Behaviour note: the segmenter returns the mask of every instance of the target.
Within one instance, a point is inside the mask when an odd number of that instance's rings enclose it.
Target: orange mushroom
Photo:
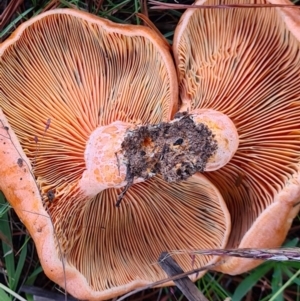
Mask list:
[[[160,140],[143,139],[143,144],[134,145],[135,140],[129,138],[145,130],[158,131],[163,127],[176,127],[178,122],[186,122],[198,133],[200,127],[206,133],[208,145],[212,146],[204,159],[202,169],[211,155],[214,170],[226,163],[219,162],[211,132],[205,124],[213,124],[217,129],[216,138],[222,138],[222,130],[218,125],[226,125],[223,131],[237,148],[238,142],[236,129],[229,119],[221,113],[205,112],[196,112],[190,116],[183,115],[168,123],[177,109],[177,82],[176,73],[171,56],[164,42],[155,32],[140,26],[117,25],[82,12],[65,9],[44,13],[22,24],[9,39],[0,45],[1,69],[0,120],[0,188],[29,231],[36,245],[40,260],[46,275],[79,299],[100,300],[111,298],[165,277],[165,274],[156,262],[161,252],[178,249],[221,248],[226,245],[230,231],[230,216],[220,193],[203,175],[183,176],[184,181],[169,183],[154,175],[159,172],[146,169],[146,173],[133,172],[132,182],[146,181],[132,185],[124,196],[120,208],[115,208],[116,201],[129,181],[127,177],[129,167],[134,169],[129,150],[133,147],[144,147],[145,156],[153,166],[151,159]],[[210,256],[199,256],[195,258],[194,268],[215,262],[218,258]],[[187,254],[176,259],[185,270],[192,269],[193,261]],[[176,139],[170,148],[175,153],[179,147],[191,147]],[[189,134],[184,127],[179,127],[185,136]],[[193,157],[187,163],[195,163],[197,159]],[[228,131],[228,125],[233,126],[232,131]],[[200,137],[195,143],[201,145]],[[236,152],[233,147],[230,157]],[[182,163],[173,163],[176,168]],[[224,145],[221,139],[219,149]],[[127,136],[129,143],[124,142]]]
[[[258,9],[233,8],[231,9],[188,9],[183,15],[176,29],[173,46],[179,81],[182,110],[211,109],[221,112],[229,117],[236,127],[239,137],[239,146],[231,161],[218,171],[207,173],[207,177],[213,182],[220,191],[229,209],[232,220],[232,231],[227,248],[262,248],[279,247],[285,238],[293,219],[299,211],[300,197],[300,93],[300,16],[299,11],[289,8],[270,8]],[[258,265],[259,261],[247,259],[228,258],[227,262],[217,269],[226,273],[235,274],[244,272]],[[220,1],[197,1],[196,4],[217,5]],[[222,4],[238,4],[249,3],[244,1],[226,1]],[[275,0],[271,3],[284,4],[291,4],[285,1]],[[251,3],[263,4],[268,2],[260,0]]]

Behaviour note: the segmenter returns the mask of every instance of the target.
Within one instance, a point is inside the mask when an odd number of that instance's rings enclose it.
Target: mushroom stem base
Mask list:
[[[140,178],[147,179],[159,173],[166,181],[170,182],[181,181],[186,179],[197,172],[204,172],[207,161],[215,152],[217,148],[217,144],[210,129],[202,123],[196,123],[190,115],[186,115],[171,122],[163,122],[156,125],[147,125],[141,126],[136,129],[128,131],[122,144],[122,153],[127,167],[126,182],[133,182],[133,178]]]
[[[109,125],[97,128],[90,136],[85,153],[86,169],[79,184],[81,189],[86,196],[93,196],[105,189],[125,187],[124,193],[132,184],[146,180],[155,175],[161,175],[167,182],[178,182],[186,179],[197,172],[210,171],[218,169],[228,163],[238,147],[238,135],[235,127],[231,120],[224,114],[211,110],[199,110],[191,113],[183,112],[176,114],[175,119],[169,122],[162,122],[158,124],[134,125],[120,121],[113,122]]]

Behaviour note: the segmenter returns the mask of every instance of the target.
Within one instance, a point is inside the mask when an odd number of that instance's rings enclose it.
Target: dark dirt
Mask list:
[[[156,125],[145,125],[133,130],[128,131],[122,145],[123,154],[127,162],[127,172],[126,179],[128,183],[132,183],[135,177],[139,177],[147,179],[159,173],[167,182],[176,182],[184,180],[191,176],[197,172],[203,172],[208,159],[213,155],[217,148],[217,144],[211,132],[207,126],[203,124],[195,124],[190,115],[181,113],[175,122],[169,123],[163,122]]]

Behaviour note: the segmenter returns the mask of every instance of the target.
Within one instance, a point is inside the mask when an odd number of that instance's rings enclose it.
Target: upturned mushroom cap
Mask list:
[[[228,206],[232,219],[232,230],[228,247],[259,248],[277,247],[281,245],[294,218],[299,210],[300,196],[300,87],[299,83],[300,73],[300,14],[298,10],[275,8],[254,9],[234,8],[230,9],[189,9],[184,13],[176,30],[173,48],[178,73],[182,106],[184,110],[213,109],[227,115],[236,126],[240,140],[237,151],[230,162],[218,171],[205,174],[220,191]],[[232,274],[244,272],[256,266],[259,262],[254,260],[230,258],[219,270]],[[219,1],[196,1],[197,4],[218,5]],[[247,2],[241,1],[226,1],[222,4],[230,3],[241,4]],[[278,0],[271,3],[288,4]],[[265,1],[254,1],[250,3],[268,3]]]
[[[91,195],[82,190],[78,184],[87,168],[85,158],[88,140],[96,129],[118,122],[139,125],[169,121],[177,109],[177,79],[172,59],[164,42],[152,31],[143,27],[114,24],[82,12],[71,10],[55,10],[40,15],[22,24],[10,38],[0,45],[1,66],[0,125],[0,187],[28,229],[35,242],[44,272],[53,280],[63,287],[73,295],[80,299],[97,300],[108,299],[167,276],[156,262],[161,252],[180,249],[221,248],[226,245],[230,231],[230,217],[222,197],[216,188],[203,175],[196,175],[183,182],[170,184],[158,177],[133,185],[125,195],[120,208],[116,208],[115,203],[122,190],[113,188]],[[183,269],[187,270],[215,262],[218,258],[209,256],[199,256],[193,260],[187,255],[176,258]],[[65,261],[65,272],[61,260]],[[47,212],[42,205],[46,204]]]

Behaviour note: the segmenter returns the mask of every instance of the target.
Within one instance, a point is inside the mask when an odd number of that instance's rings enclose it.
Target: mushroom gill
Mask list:
[[[134,282],[140,279],[145,284],[167,277],[156,261],[163,250],[186,250],[185,256],[174,256],[184,270],[191,270],[192,268],[204,266],[209,262],[213,262],[216,258],[197,256],[194,263],[187,251],[200,247],[206,249],[212,246],[225,245],[230,228],[226,208],[220,201],[221,197],[216,189],[202,176],[196,175],[181,183],[168,183],[157,176],[145,182],[136,184],[131,187],[123,198],[121,207],[116,209],[115,202],[121,190],[113,189],[107,189],[88,201],[83,207],[74,206],[61,214],[65,216],[64,221],[60,226],[64,229],[64,234],[72,246],[67,257],[84,275],[92,287],[96,290],[104,290]],[[192,276],[194,280],[203,275]]]
[[[300,86],[298,82],[300,75],[300,43],[290,31],[276,8],[232,8],[230,9],[190,9],[184,13],[176,30],[173,47],[178,73],[182,105],[183,109],[212,109],[221,112],[229,117],[235,125],[239,135],[239,146],[231,161],[220,170],[206,174],[221,192],[229,209],[232,220],[232,230],[228,247],[278,247],[283,241],[294,217],[299,209],[300,189]],[[257,261],[249,260],[231,259],[220,270],[232,274],[242,272],[257,265]],[[265,3],[267,1],[222,1],[222,4]],[[218,5],[220,1],[196,1],[197,4]],[[298,15],[298,25],[300,20]]]
[[[155,32],[143,27],[114,24],[82,12],[65,9],[44,13],[22,24],[10,38],[0,45],[1,73],[0,112],[5,120],[0,132],[6,134],[6,127],[17,136],[18,141],[14,141],[9,152],[4,151],[7,146],[1,143],[1,160],[7,163],[0,166],[0,187],[27,226],[35,242],[43,268],[49,277],[62,286],[66,277],[68,291],[79,299],[100,300],[111,298],[153,281],[163,278],[165,274],[156,263],[161,252],[179,249],[220,248],[225,247],[230,231],[230,218],[222,197],[216,188],[204,176],[196,175],[181,183],[168,184],[159,177],[155,177],[146,182],[133,185],[125,195],[120,208],[116,208],[115,203],[122,189],[110,188],[93,195],[84,192],[79,184],[86,167],[85,152],[90,136],[99,128],[104,129],[115,122],[137,126],[160,123],[169,121],[177,109],[177,82],[176,73],[171,56],[164,42]],[[32,164],[32,171],[38,185],[40,196],[35,192],[35,198],[28,197],[25,202],[12,194],[18,187],[17,177],[8,185],[12,162],[17,162],[11,149],[19,142],[29,160],[28,169]],[[217,261],[216,257],[200,256],[195,259],[194,268]],[[192,268],[192,261],[187,252],[186,256],[177,259],[185,270]],[[41,207],[43,200],[54,224],[55,234]],[[58,264],[59,259],[66,260],[65,271]],[[28,181],[28,194],[33,193],[32,182]],[[111,139],[103,142],[107,145],[112,143],[114,132]],[[5,174],[5,181],[1,179]]]

